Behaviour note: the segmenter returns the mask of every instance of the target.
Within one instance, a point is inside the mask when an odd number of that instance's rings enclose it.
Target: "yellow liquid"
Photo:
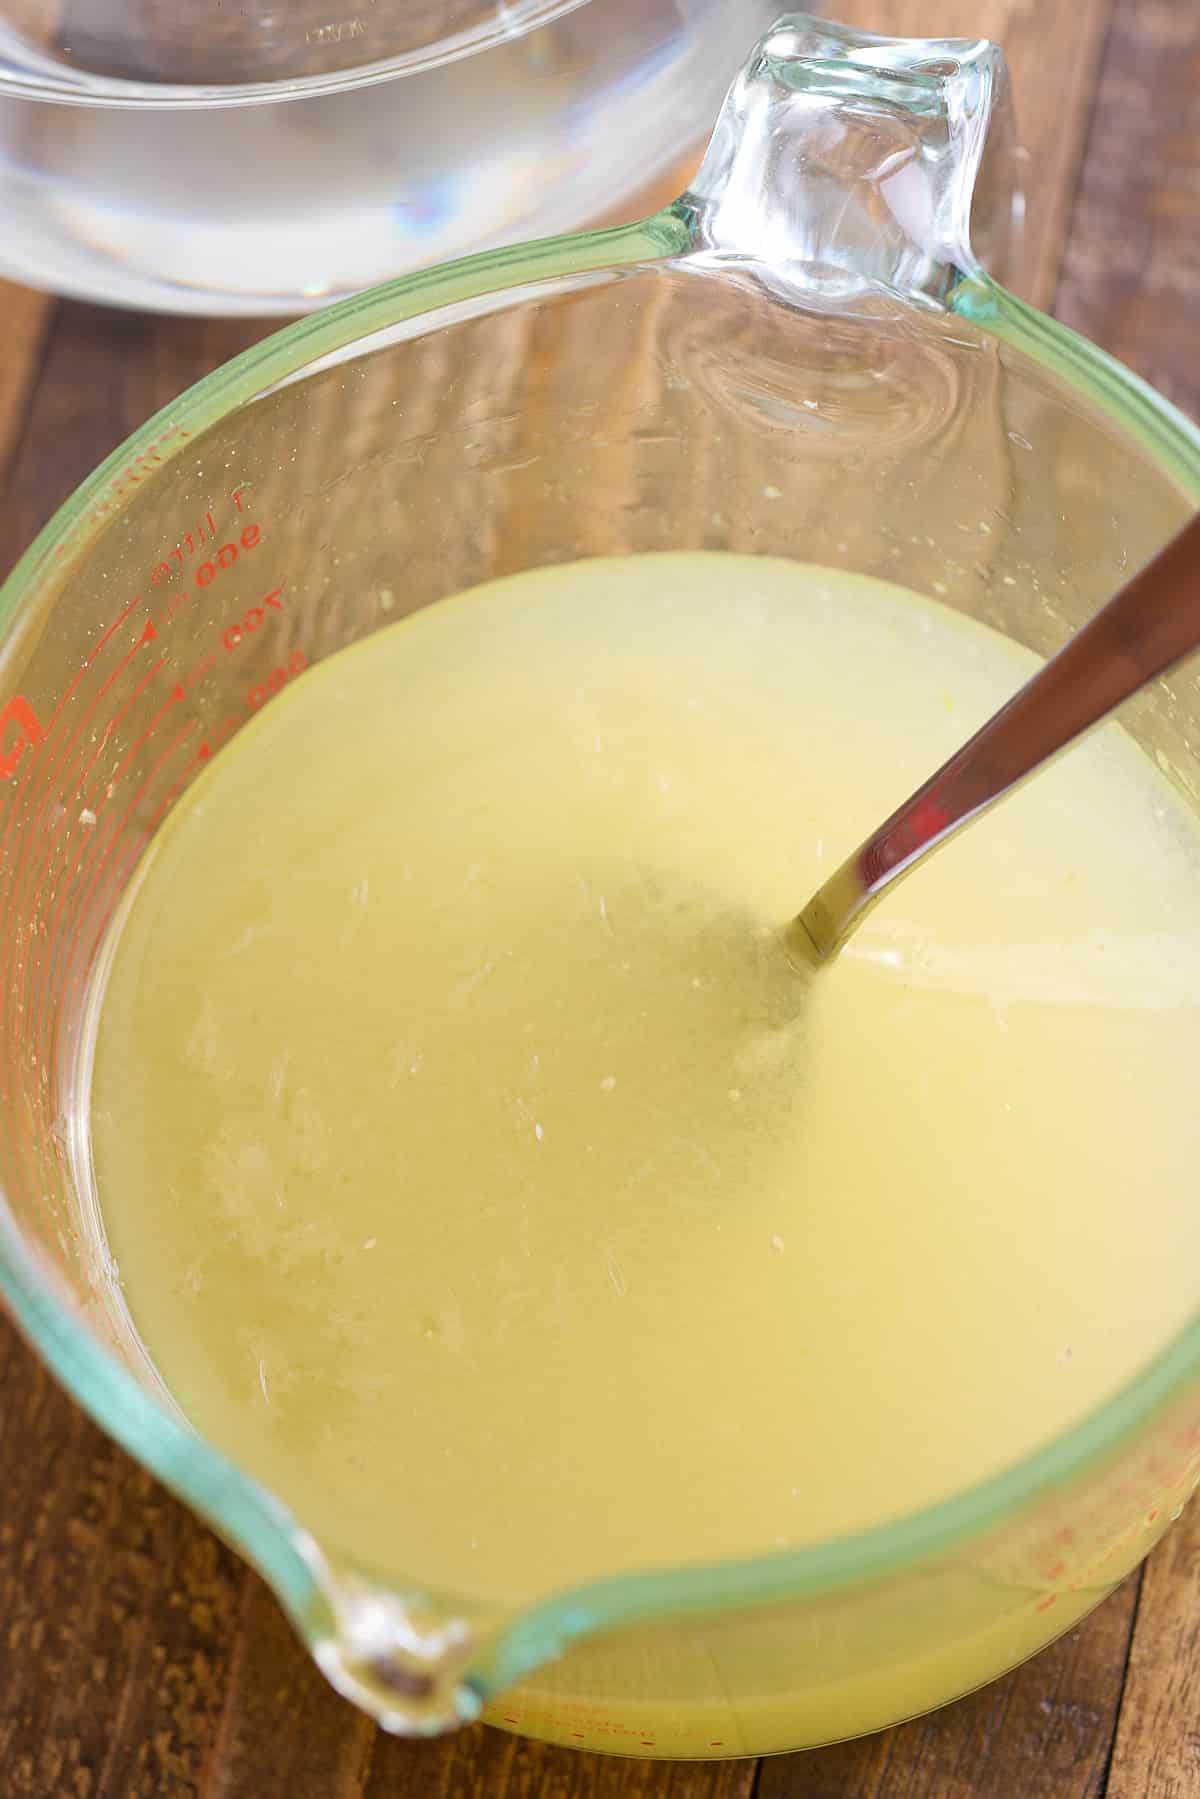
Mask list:
[[[783,957],[776,933],[832,866],[1028,675],[1034,659],[1005,639],[894,586],[773,560],[696,554],[594,561],[496,582],[381,633],[304,675],[214,759],[156,840],[118,935],[97,1031],[91,1116],[98,1193],[132,1318],[165,1382],[197,1429],[278,1494],[331,1551],[438,1588],[515,1601],[617,1571],[746,1556],[856,1531],[944,1497],[1017,1459],[1105,1398],[1178,1330],[1194,1305],[1200,1217],[1192,1189],[1200,1154],[1200,838],[1171,788],[1117,727],[1092,738],[888,898],[833,969],[806,980]]]

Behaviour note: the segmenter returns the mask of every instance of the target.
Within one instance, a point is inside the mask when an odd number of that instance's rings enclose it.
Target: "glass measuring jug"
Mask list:
[[[182,4],[7,0],[0,22],[0,275],[75,295],[161,311],[294,313],[452,255],[644,210],[677,190],[674,167],[697,152],[746,42],[770,20],[765,0],[649,0],[523,0],[517,5],[466,0],[428,7],[404,0],[343,11],[313,0],[222,9],[202,0]]]
[[[903,581],[1047,653],[1185,518],[1200,490],[1200,439],[1171,409],[1097,352],[1016,302],[979,269],[965,239],[972,184],[982,165],[976,239],[1004,235],[1003,127],[986,162],[985,129],[1003,74],[990,45],[873,40],[796,18],[769,33],[731,94],[703,170],[684,199],[640,225],[484,258],[410,279],[290,330],[192,391],[99,471],[32,549],[4,592],[0,759],[0,899],[8,922],[0,994],[0,1249],[4,1292],[42,1354],[101,1422],[233,1540],[268,1577],[331,1679],[393,1729],[429,1730],[472,1716],[570,1744],[657,1756],[716,1756],[793,1748],[878,1727],[989,1679],[1070,1625],[1148,1549],[1200,1478],[1200,1330],[1195,1323],[1101,1411],[999,1478],[878,1531],[752,1561],[603,1580],[511,1615],[422,1583],[418,1549],[401,1573],[361,1565],[351,1544],[322,1542],[179,1422],[141,1355],[93,1218],[82,1091],[98,955],[148,839],[220,746],[312,663],[401,615],[490,576],[592,554],[707,547],[791,556]],[[1137,700],[1126,724],[1194,805],[1196,689],[1185,671]]]

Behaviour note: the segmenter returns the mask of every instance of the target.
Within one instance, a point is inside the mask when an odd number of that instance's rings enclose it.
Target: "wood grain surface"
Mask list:
[[[32,386],[40,363],[44,338],[54,303],[49,296],[0,281],[0,320],[3,324],[4,357],[0,362],[0,475],[2,479],[27,415]]]
[[[1055,306],[1056,315],[1128,363],[1194,418],[1200,415],[1200,359],[1197,330],[1200,312],[1200,15],[1192,0],[1123,0],[1114,16],[1105,51]]]
[[[390,1740],[334,1695],[301,1651],[262,1582],[76,1411],[7,1323],[0,1319],[0,1799],[498,1799],[1035,1799],[1180,1799],[1200,1792],[1200,1513],[1185,1519],[1147,1567],[1074,1631],[1023,1669],[941,1713],[856,1744],[762,1762],[696,1765],[607,1760],[550,1749],[482,1728],[423,1745]],[[846,0],[827,10],[879,31],[993,35],[1005,43],[1013,69],[1032,198],[1021,289],[1132,363],[1194,415],[1200,408],[1195,326],[1200,300],[1200,13],[1188,0]],[[256,323],[145,319],[0,287],[0,572],[6,570],[56,506],[105,453],[160,404],[264,332]]]

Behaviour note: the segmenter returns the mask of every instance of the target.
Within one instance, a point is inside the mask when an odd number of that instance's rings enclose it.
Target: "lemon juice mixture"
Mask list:
[[[1102,1400],[1178,1330],[1195,1302],[1200,1150],[1200,836],[1167,781],[1116,725],[1097,733],[887,899],[832,968],[807,974],[788,963],[778,933],[824,875],[1032,671],[1030,653],[943,608],[888,584],[776,560],[700,553],[584,562],[493,583],[375,635],[305,674],[213,760],[156,839],[115,941],[96,1038],[91,1121],[97,1193],[132,1319],[165,1384],[196,1428],[280,1496],[328,1549],[440,1588],[517,1601],[619,1570],[757,1554],[858,1530],[938,1499],[1009,1464]]]

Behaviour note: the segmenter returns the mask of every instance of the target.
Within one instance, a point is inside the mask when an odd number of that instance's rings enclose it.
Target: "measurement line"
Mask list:
[[[47,952],[43,961],[42,974],[36,997],[36,1005],[39,1033],[44,1029],[46,1004],[51,978],[51,961],[50,946],[57,942],[59,920],[85,851],[94,844],[94,839],[81,837],[70,868],[62,873],[57,900],[46,936]],[[90,897],[97,878],[122,831],[131,811],[172,748],[173,743],[153,767],[142,787],[138,789],[124,818],[111,839],[94,875],[86,897]]]
[[[33,752],[26,758],[28,766],[15,793],[0,841],[0,865],[7,858],[10,832],[21,810],[23,799],[34,783],[39,763],[37,752],[48,739],[80,684],[106,646],[144,597],[139,593],[125,608],[99,639],[60,699]],[[9,892],[9,911],[15,923],[12,932],[6,933],[0,951],[0,993],[13,1007],[17,999],[14,985],[10,980],[13,948],[18,927],[18,889],[24,862],[24,852],[29,841],[27,836]],[[39,797],[42,809],[54,777],[52,771]],[[41,813],[29,826],[29,837],[33,834]]]
[[[47,852],[40,869],[33,878],[29,893],[29,910],[33,911],[45,886],[58,838],[67,825],[76,800],[80,799],[85,782],[102,754],[112,732],[140,694],[168,660],[164,655],[147,673],[132,691],[120,709],[107,723],[73,790],[48,838]],[[98,817],[105,800],[101,799],[94,809]]]
[[[143,596],[139,593],[126,607],[98,641],[81,665],[79,673],[67,688],[43,732],[43,739],[48,736],[77,687],[115,633],[141,602]]]
[[[102,698],[109,690],[140,648],[157,637],[157,629],[152,619],[148,620],[143,632],[100,688],[97,698]]]
[[[70,867],[61,873],[58,893],[46,938],[40,981],[34,998],[37,1017],[39,1040],[45,1027],[46,999],[51,983],[52,946],[57,942],[58,923],[65,903],[89,840],[82,837]]]
[[[205,742],[199,748],[196,754],[189,762],[174,784],[168,789],[159,807],[151,820],[151,830],[158,824],[196,767],[210,758],[211,752],[209,745]]]
[[[147,824],[146,841],[150,840],[167,809],[195,768],[209,758],[212,752],[206,741],[186,765],[183,772],[171,786]],[[140,842],[134,844],[132,853],[112,871],[108,881],[120,892],[126,875],[146,846]],[[84,966],[85,970],[91,967],[101,938],[110,920],[113,906],[101,910],[101,920]],[[195,728],[197,721],[193,718],[176,737],[156,766],[161,766],[170,754]],[[68,1046],[73,1055],[76,1043],[81,1009],[76,1007],[71,1015],[74,1020],[73,1035]],[[75,955],[79,926],[77,922],[75,937],[69,956]],[[118,827],[110,848],[114,846],[122,828]],[[72,985],[79,984],[77,976]]]
[[[41,1023],[45,1014],[45,1000],[50,978],[50,944],[58,943],[58,921],[69,892],[86,849],[91,846],[89,838],[81,838],[76,849],[76,858],[63,878],[59,891],[58,898],[47,936],[47,956],[43,965],[43,976],[38,994],[38,1029],[41,1029]],[[97,879],[112,852],[117,840],[128,823],[131,813],[139,801],[140,797],[146,790],[171,751],[183,741],[189,730],[193,730],[197,720],[191,720],[162,753],[144,781],[131,800],[122,820],[110,839],[92,879],[92,883],[86,893],[85,902],[92,897]],[[81,914],[76,915],[76,937],[72,937],[72,946],[69,953],[74,953]],[[68,957],[68,966],[70,966],[70,957]]]
[[[118,676],[126,669],[139,649],[156,638],[158,632],[151,618],[118,665],[93,698],[67,744],[50,769],[39,798],[34,804],[37,809],[25,836],[10,892],[10,902],[14,919],[19,919],[23,910],[30,916],[29,943],[34,939],[33,913],[40,887],[23,881],[30,845],[44,818],[58,775]],[[0,970],[0,989],[7,991],[9,970],[6,958]],[[109,629],[89,660],[93,662],[106,641],[111,639],[114,627]],[[32,982],[28,975],[24,984],[26,996],[32,998]],[[136,601],[127,608],[123,617],[127,617]],[[46,969],[44,965],[42,986],[44,990]]]
[[[82,681],[115,633],[140,603],[143,596],[139,594],[134,598],[102,636],[81,665],[79,670],[64,692],[42,732],[38,747],[47,740]],[[33,761],[37,758],[31,758],[30,780],[32,776]]]
[[[127,753],[118,766],[109,784],[110,789],[117,786],[133,758],[148,739],[171,708],[183,700],[185,692],[183,682],[178,682],[168,698]],[[158,666],[161,667],[166,660],[165,656]]]
[[[14,921],[22,920],[23,914],[28,914],[29,942],[33,942],[34,928],[32,914],[37,888],[22,880],[35,838],[40,841],[39,828],[45,818],[56,776],[85,730],[101,701],[101,696],[97,695],[92,700],[79,724],[55,763],[38,799],[33,803],[37,808],[25,834],[10,891],[10,907]],[[7,992],[9,970],[6,961],[0,979],[0,985]]]
[[[184,682],[176,682],[166,701],[160,705],[139,738],[122,758],[112,778],[106,785],[106,791],[95,803],[95,817],[99,818],[108,804],[116,785],[121,783],[121,778],[133,759],[166,717],[171,708],[184,700]],[[59,876],[59,887],[58,898],[54,907],[54,916],[50,917],[50,925],[47,934],[47,944],[57,943],[58,939],[58,925],[67,897],[86,850],[90,845],[88,838],[80,837],[76,849],[76,855],[69,869]],[[97,747],[88,766],[79,779],[79,785],[76,789],[76,794],[86,780],[86,776],[103,751],[104,743],[117,722],[128,710],[139,693],[166,663],[167,657],[160,657],[148,674],[143,676],[135,690],[121,708],[121,712],[117,712],[104,728],[104,735]],[[45,1012],[50,989],[50,956],[48,952],[41,970],[41,978],[35,1005],[38,1009],[38,1029],[42,1029],[45,1022]],[[171,754],[171,749],[181,741],[193,727],[197,720],[193,720],[168,748],[166,754]],[[47,864],[43,865],[43,879],[49,868],[50,859],[47,855]],[[56,836],[65,823],[66,816],[59,820]],[[121,835],[121,829],[125,827],[120,825],[117,829],[117,835]],[[154,820],[151,820],[151,829],[153,829],[153,822],[157,822],[158,812]],[[72,805],[77,796],[72,794]],[[32,904],[36,906],[36,895]],[[74,945],[71,952],[74,953]]]
[[[66,956],[64,988],[68,977],[72,986],[78,986],[83,969],[72,968],[78,952],[79,941],[89,905],[112,853],[123,835],[138,804],[172,754],[199,724],[193,717],[176,735],[162,752],[134,794],[111,837],[98,863],[82,901],[76,911],[73,931]],[[102,912],[101,919],[83,968],[90,967],[110,914]],[[133,854],[121,867],[127,868],[144,847],[144,841],[134,844]]]
[[[124,717],[134,702],[151,680],[165,665],[168,659],[165,654],[152,667],[132,691],[118,711],[112,716],[106,725],[101,740],[101,748]]]
[[[147,824],[147,842],[167,809],[189,778],[194,768],[207,757],[208,752],[206,744],[187,764],[182,773],[166,792],[163,799]],[[177,735],[160,758],[141,791],[145,791],[153,777],[173,752],[197,728],[198,720],[192,719]],[[145,848],[145,843],[135,843],[131,855],[110,874],[108,885],[118,885],[118,878],[128,870]],[[90,966],[111,914],[110,906],[102,915],[90,948],[86,966]],[[124,820],[111,842],[110,848],[114,847],[124,828]]]
[[[6,848],[9,830],[18,810],[24,786],[32,781],[37,760],[37,751],[47,740],[70,700],[87,673],[107,643],[141,601],[142,596],[138,595],[125,609],[97,643],[62,696],[31,755],[27,758],[29,765],[18,787],[0,845],[0,856]]]
[[[63,808],[63,816],[58,821],[50,839],[50,848],[41,865],[41,872],[22,884],[22,876],[32,840],[38,833],[38,827],[45,816],[50,800],[50,789],[54,784],[54,774],[52,774],[45,790],[41,795],[41,810],[32,822],[22,847],[22,854],[18,863],[13,882],[13,916],[18,918],[23,911],[29,920],[29,944],[34,943],[34,916],[40,895],[49,874],[54,842],[54,838],[58,837],[58,832],[67,822],[68,817],[67,808]],[[64,767],[70,753],[85,731],[88,724],[103,697],[103,693],[98,693],[77,725],[75,735],[68,739],[67,747],[59,757],[56,769]],[[89,840],[81,838],[74,862],[59,892],[59,899],[45,944],[50,944],[54,939],[54,922],[58,917],[66,890],[76,875],[76,870]],[[25,982],[25,995],[37,1004],[35,1000],[31,975],[27,975]],[[45,980],[49,979],[49,970],[43,961],[40,989],[45,988]],[[92,757],[93,762],[104,748],[104,738],[101,738]],[[98,815],[103,808],[97,808]],[[8,979],[6,969],[4,979]],[[131,659],[126,657],[124,663]],[[134,649],[140,648],[135,644]],[[165,656],[162,660],[167,661]]]
[[[206,743],[202,743],[185,768],[183,773],[167,790],[166,794],[149,820],[146,830],[146,843],[154,835],[160,821],[169,806],[196,767],[208,759],[212,751]],[[116,866],[107,882],[120,892],[126,875],[142,853],[145,844],[134,844],[132,853]],[[112,915],[112,906],[107,910],[101,909],[101,922],[97,927],[94,938],[85,963],[85,970],[91,966],[103,935],[108,925],[108,920]],[[184,728],[158,760],[157,766],[161,766],[174,749],[196,729],[196,722],[193,718]],[[79,925],[76,925],[76,936],[70,947],[70,956],[68,960],[76,955],[77,941],[79,934]],[[122,826],[118,827],[110,846],[111,850],[121,833]],[[73,1007],[71,1016],[76,1020],[79,1016],[79,1007]],[[71,986],[77,986],[77,974],[75,979]],[[74,1037],[70,1046],[74,1050]],[[73,1028],[77,1030],[77,1021]]]

